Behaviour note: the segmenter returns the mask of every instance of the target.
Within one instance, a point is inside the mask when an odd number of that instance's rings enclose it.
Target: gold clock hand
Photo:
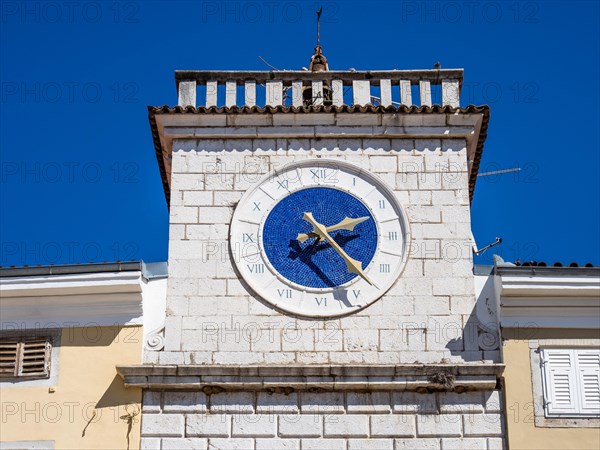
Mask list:
[[[306,241],[308,239],[312,237],[314,237],[320,239],[320,236],[317,234],[313,232],[309,232],[311,233],[300,233],[298,234],[296,239],[300,242],[302,243]]]
[[[311,212],[305,212],[303,218],[313,226],[313,233],[317,234],[323,239],[327,240],[334,250],[342,257],[345,262],[349,272],[358,274],[371,285],[377,287],[366,275],[362,269],[362,263],[359,261],[350,257],[341,247],[327,232],[327,228],[315,220]]]
[[[338,230],[343,230],[354,231],[355,226],[369,219],[369,216],[363,216],[365,217],[353,218],[346,217],[337,224],[333,225],[334,226],[327,227],[327,232]]]
[[[329,232],[339,230],[343,230],[354,231],[355,226],[369,219],[369,216],[365,216],[358,218],[352,218],[346,217],[341,221],[339,223],[329,227],[326,227],[326,231]],[[299,233],[296,239],[302,243],[311,237],[315,237],[315,232],[311,233]]]

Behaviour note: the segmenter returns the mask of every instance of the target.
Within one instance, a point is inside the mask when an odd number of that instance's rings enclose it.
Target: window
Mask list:
[[[541,361],[543,379],[544,409],[546,417],[600,417],[600,349],[581,348],[577,349],[553,348],[541,349]]]
[[[0,341],[0,378],[47,378],[50,374],[50,361],[52,347],[50,338],[2,338]]]

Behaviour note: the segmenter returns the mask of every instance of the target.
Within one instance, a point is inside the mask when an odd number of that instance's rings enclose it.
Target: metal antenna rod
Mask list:
[[[474,251],[473,253],[478,256],[484,253],[486,250],[502,243],[502,238],[498,237],[497,236],[494,243],[489,244],[481,249]]]
[[[317,12],[317,47],[320,47],[320,18],[323,10],[322,5],[319,10]]]
[[[480,177],[507,173],[520,171],[523,169],[519,168],[512,168],[510,169],[506,169],[493,171],[481,173],[480,173],[476,176]]]

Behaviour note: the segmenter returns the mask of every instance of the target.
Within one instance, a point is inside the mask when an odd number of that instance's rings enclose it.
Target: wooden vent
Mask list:
[[[0,378],[29,377],[45,377],[49,376],[51,349],[51,340],[48,338],[11,338],[9,339],[0,339]]]

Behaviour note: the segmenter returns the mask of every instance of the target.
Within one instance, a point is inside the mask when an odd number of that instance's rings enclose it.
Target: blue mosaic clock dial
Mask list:
[[[348,271],[344,260],[328,241],[312,237],[301,243],[297,238],[299,233],[310,233],[314,227],[302,217],[307,212],[311,212],[318,223],[328,227],[337,224],[346,218],[365,218],[351,230],[340,229],[330,233],[331,237],[335,240],[348,256],[361,262],[363,269],[367,267],[373,258],[377,248],[377,227],[375,221],[368,208],[356,197],[338,189],[326,187],[311,187],[294,192],[285,197],[277,203],[268,215],[264,224],[262,235],[263,247],[270,264],[282,276],[294,283],[311,288],[330,288],[342,285],[359,276]]]
[[[356,165],[343,161],[311,158],[289,164],[266,175],[246,192],[235,209],[230,228],[230,249],[236,269],[252,297],[257,296],[281,310],[308,317],[332,317],[345,315],[363,308],[380,298],[392,287],[400,275],[406,259],[406,248],[408,229],[403,212],[396,199],[396,193],[376,176]]]

